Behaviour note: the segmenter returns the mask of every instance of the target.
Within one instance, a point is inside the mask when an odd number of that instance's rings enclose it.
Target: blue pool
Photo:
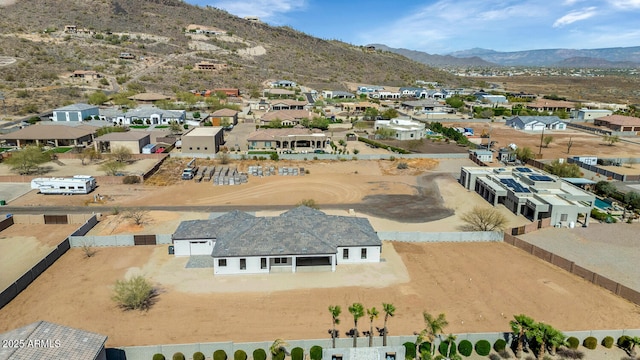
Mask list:
[[[607,208],[611,207],[611,205],[609,202],[596,198],[594,204],[597,208],[604,210]]]

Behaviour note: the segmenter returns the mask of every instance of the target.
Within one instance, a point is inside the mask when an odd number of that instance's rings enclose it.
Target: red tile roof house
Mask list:
[[[640,118],[628,116],[618,115],[610,115],[608,116],[601,117],[594,119],[594,125],[599,126],[603,126],[608,128],[614,131],[629,132],[640,132]]]
[[[268,112],[260,118],[262,124],[268,124],[275,120],[280,120],[283,126],[290,126],[300,124],[301,120],[306,119],[313,119],[313,114],[306,110],[279,110]]]

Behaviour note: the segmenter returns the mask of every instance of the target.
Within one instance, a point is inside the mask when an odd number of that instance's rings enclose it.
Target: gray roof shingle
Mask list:
[[[173,240],[198,239],[215,239],[216,243],[212,253],[212,257],[259,256],[328,254],[336,253],[338,246],[380,246],[381,242],[368,220],[363,218],[326,215],[320,211],[301,206],[274,217],[255,217],[239,211],[234,211],[211,220],[192,220],[182,222],[173,235]]]

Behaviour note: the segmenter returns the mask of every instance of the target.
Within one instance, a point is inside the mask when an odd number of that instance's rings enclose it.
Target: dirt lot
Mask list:
[[[556,130],[552,131],[545,130],[544,136],[548,135],[554,137],[548,148],[542,147],[542,158],[549,159],[565,158],[569,156],[576,156],[580,155],[591,156],[597,156],[600,158],[621,158],[636,157],[640,150],[640,145],[632,144],[623,142],[619,142],[612,146],[610,146],[602,140],[602,137],[575,130],[568,129],[563,131]],[[465,123],[465,126],[472,127],[475,134],[479,135],[484,131],[491,134],[491,141],[498,141],[494,147],[495,149],[508,146],[509,144],[514,143],[520,147],[530,147],[536,155],[539,151],[541,139],[541,132],[525,131],[519,131],[506,126],[504,123]],[[573,144],[569,154],[567,154],[567,144],[571,138]],[[460,123],[450,123],[446,126],[461,126]]]
[[[340,266],[336,273],[296,273],[214,278],[209,270],[181,268],[179,259],[166,255],[166,247],[103,248],[95,257],[84,259],[80,249],[72,249],[12,302],[0,311],[0,332],[42,319],[108,335],[108,346],[225,341],[269,341],[279,337],[287,339],[324,338],[331,323],[326,307],[331,304],[347,305],[358,300],[368,307],[379,306],[382,301],[394,303],[398,310],[390,325],[392,334],[411,334],[422,326],[421,311],[445,312],[450,323],[445,332],[507,331],[512,314],[524,313],[565,330],[625,328],[640,328],[640,308],[584,281],[503,243],[431,244],[387,243],[382,250],[386,262],[370,265]],[[122,312],[110,299],[112,286],[117,279],[136,273],[146,273],[161,291],[157,302],[149,312]],[[348,313],[339,328],[343,333],[350,325]]]
[[[47,255],[61,242],[71,233],[78,228],[78,224],[60,225],[15,224],[0,232],[0,275],[0,289],[4,289],[16,280]]]

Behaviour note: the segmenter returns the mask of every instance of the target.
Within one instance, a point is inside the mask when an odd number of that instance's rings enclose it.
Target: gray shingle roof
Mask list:
[[[0,360],[64,359],[69,360],[91,360],[96,359],[104,347],[107,337],[102,335],[44,321],[38,321],[20,328],[15,329],[0,335],[0,342],[11,347],[0,347]]]
[[[78,104],[74,104],[55,109],[52,111],[81,111],[91,109],[98,108],[97,106],[84,103],[76,103]]]
[[[173,240],[198,239],[215,239],[216,243],[212,253],[214,257],[292,255],[335,254],[338,246],[380,246],[381,242],[368,220],[363,218],[325,215],[323,212],[302,206],[274,217],[255,217],[239,211],[234,211],[212,220],[192,220],[182,222],[173,235]]]
[[[532,122],[536,122],[535,121],[543,123],[547,125],[553,124],[558,122],[562,122],[562,120],[557,116],[518,116],[519,119],[525,124]]]

